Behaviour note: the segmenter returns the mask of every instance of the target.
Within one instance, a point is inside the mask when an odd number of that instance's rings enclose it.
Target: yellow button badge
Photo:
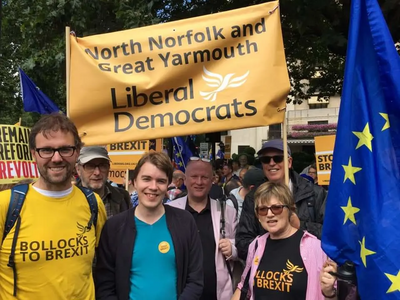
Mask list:
[[[170,248],[170,246],[168,242],[164,241],[162,241],[158,246],[159,251],[164,254],[169,252]]]

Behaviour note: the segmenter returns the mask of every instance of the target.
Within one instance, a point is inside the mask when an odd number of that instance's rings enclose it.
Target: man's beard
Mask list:
[[[68,164],[60,164],[59,166],[61,167],[65,167],[63,176],[53,176],[49,174],[48,169],[49,169],[48,165],[45,165],[41,167],[39,165],[38,168],[41,178],[42,178],[48,183],[54,185],[61,185],[59,186],[65,185],[68,181],[69,183],[73,174],[73,169],[71,165],[67,163]],[[57,167],[58,165],[53,165],[53,167]]]

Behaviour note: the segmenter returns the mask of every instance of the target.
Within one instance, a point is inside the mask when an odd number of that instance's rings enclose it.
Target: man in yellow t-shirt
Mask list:
[[[45,115],[35,124],[30,133],[29,141],[31,153],[35,160],[40,174],[39,180],[30,186],[20,213],[21,221],[15,251],[16,281],[13,269],[7,266],[12,246],[12,242],[15,231],[15,225],[4,238],[0,249],[0,299],[26,299],[95,300],[92,272],[92,263],[102,228],[106,219],[104,204],[96,194],[98,210],[97,224],[89,229],[87,225],[91,217],[91,212],[88,201],[83,192],[71,184],[70,179],[82,144],[75,126],[66,116],[59,114]],[[12,192],[8,190],[0,193],[0,236],[2,241],[6,218]],[[16,296],[12,295],[16,286]]]

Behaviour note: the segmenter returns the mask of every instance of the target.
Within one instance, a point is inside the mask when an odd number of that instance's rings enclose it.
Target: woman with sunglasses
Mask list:
[[[321,292],[320,281],[320,273],[327,258],[322,250],[320,241],[313,235],[292,226],[289,220],[295,210],[295,206],[292,194],[287,186],[279,183],[266,182],[259,187],[255,194],[255,214],[262,226],[268,233],[258,237],[250,244],[245,268],[240,282],[232,300],[245,299],[262,300],[266,299],[270,300],[287,299],[316,300],[325,299]]]

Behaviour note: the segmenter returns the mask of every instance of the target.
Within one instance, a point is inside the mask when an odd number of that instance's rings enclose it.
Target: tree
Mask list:
[[[36,0],[33,6],[31,0],[12,0],[6,1],[2,0],[3,17],[1,21],[2,26],[1,45],[2,58],[0,72],[0,99],[2,106],[0,117],[0,123],[15,123],[22,114],[22,101],[19,94],[18,75],[18,65],[22,68],[41,90],[64,111],[66,105],[65,86],[65,26],[69,25],[79,36],[84,36],[122,30],[130,28],[149,25],[159,21],[150,14],[151,4],[146,1],[117,1],[101,0],[97,1],[65,0]],[[33,119],[37,119],[38,115],[34,115]],[[7,66],[5,71],[3,65]]]

